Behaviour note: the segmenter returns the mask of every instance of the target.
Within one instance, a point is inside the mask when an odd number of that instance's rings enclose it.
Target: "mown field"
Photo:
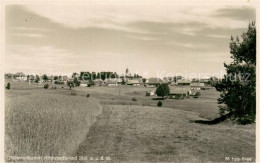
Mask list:
[[[205,162],[209,161],[218,162],[224,162],[226,157],[244,157],[255,158],[255,134],[254,125],[241,126],[228,123],[223,123],[216,125],[205,125],[193,123],[189,123],[190,120],[201,119],[197,113],[188,111],[184,111],[168,108],[162,108],[146,106],[141,106],[127,105],[123,106],[119,105],[106,105],[103,112],[98,118],[98,121],[92,126],[85,140],[79,148],[76,155],[81,156],[100,156],[104,155],[111,156],[112,160],[117,162],[124,161],[143,161],[150,162],[154,161],[175,162]]]
[[[218,116],[217,98],[219,97],[219,93],[212,89],[200,91],[201,95],[199,99],[189,98],[182,100],[167,99],[162,101],[164,107],[157,107],[157,101],[154,96],[146,97],[145,92],[151,90],[155,90],[155,88],[136,87],[130,86],[108,87],[89,87],[91,88],[76,87],[71,90],[65,85],[56,85],[57,89],[50,89],[45,90],[41,85],[35,84],[29,85],[25,82],[17,82],[7,81],[11,83],[11,90],[5,90],[5,103],[6,107],[5,124],[6,134],[5,132],[6,155],[52,155],[56,156],[60,155],[71,156],[111,156],[112,160],[117,161],[172,161],[176,162],[183,161],[189,162],[214,161],[224,161],[225,157],[246,157],[255,158],[255,124],[243,126],[237,125],[229,121],[215,125],[207,125],[191,123],[190,120],[209,119],[213,119]],[[133,96],[138,101],[132,101]],[[97,121],[93,121],[98,114]],[[89,94],[89,99],[85,96]]]

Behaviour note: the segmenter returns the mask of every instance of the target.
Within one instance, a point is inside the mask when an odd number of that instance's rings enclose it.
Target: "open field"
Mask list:
[[[153,98],[158,98],[155,96],[145,96],[146,91],[151,90],[155,92],[156,88],[149,88],[142,86],[122,86],[110,87],[106,86],[96,87],[76,87],[69,90],[68,85],[55,85],[58,89],[50,89],[52,85],[49,82],[50,87],[47,91],[56,94],[65,94],[70,95],[71,92],[77,92],[77,96],[86,96],[86,94],[90,94],[90,96],[100,100],[99,101],[103,104],[122,105],[132,105],[153,106],[157,106],[158,100],[153,100]],[[201,117],[208,119],[213,119],[218,116],[218,109],[217,98],[219,97],[219,93],[214,89],[210,89],[208,90],[201,90],[201,95],[199,99],[195,99],[191,97],[183,100],[167,99],[163,101],[163,106],[165,107],[182,110],[191,111],[199,113]],[[35,91],[46,91],[42,88],[44,84],[43,82],[41,85],[35,83],[30,85],[26,82],[15,82],[9,81],[11,84],[12,90],[21,90],[26,92]],[[130,101],[134,96],[138,101]],[[174,86],[171,86],[171,89],[174,89]]]
[[[70,96],[64,95],[58,95],[43,89],[39,90],[35,89],[29,90],[12,90],[6,91],[5,129],[6,135],[5,140],[6,146],[5,151],[7,155],[12,156],[65,156],[73,154],[78,147],[78,146],[84,139],[91,125],[95,121],[95,116],[101,113],[102,108],[98,101],[92,98],[88,99],[83,97]]]
[[[192,123],[189,123],[190,120],[196,119],[200,119],[197,113],[188,111],[182,111],[169,108],[163,108],[143,106],[132,106],[110,105],[105,107],[103,113],[99,116],[97,121],[92,127],[85,140],[81,145],[77,153],[78,156],[103,156],[101,155],[111,156],[112,160],[117,161],[160,161],[187,162],[224,161],[225,157],[246,157],[255,158],[255,133],[254,129],[255,125],[242,126],[225,123],[212,126]]]
[[[99,87],[76,87],[71,90],[65,85],[56,85],[57,89],[50,88],[46,90],[37,84],[28,85],[26,82],[13,82],[7,81],[11,83],[11,90],[5,90],[6,104],[6,142],[7,146],[6,153],[20,155],[35,154],[50,155],[105,156],[111,156],[112,160],[117,161],[173,161],[177,162],[182,161],[225,161],[224,157],[248,157],[255,158],[255,124],[242,126],[234,124],[230,122],[226,122],[215,125],[207,125],[191,123],[189,120],[212,119],[218,116],[217,98],[219,97],[219,93],[212,89],[200,91],[202,96],[198,99],[190,98],[186,98],[182,100],[167,99],[162,101],[163,107],[156,107],[158,100],[153,100],[154,96],[146,97],[145,92],[149,90],[155,90],[155,88],[137,87],[130,86],[108,87],[103,86]],[[92,124],[92,118],[88,116],[92,114],[95,116],[99,114],[96,121]],[[100,107],[97,101],[103,105],[102,114],[100,114]],[[38,135],[38,137],[28,137],[28,135]],[[131,101],[134,96],[138,101]],[[86,98],[86,94],[90,94],[90,98]],[[77,95],[71,96],[72,91]]]
[[[153,106],[157,106],[158,100],[153,100],[158,96],[145,96],[146,92],[150,90],[155,91],[157,88],[149,88],[142,86],[129,86],[107,87],[104,86],[100,87],[92,87],[88,88],[86,87],[80,88],[82,87],[73,88],[81,94],[83,95],[87,93],[96,98],[101,100],[103,104],[122,105],[132,105]],[[198,100],[191,97],[183,100],[170,99],[160,100],[163,102],[163,106],[166,107],[176,109],[196,112],[200,114],[200,116],[209,119],[213,119],[218,116],[218,109],[217,98],[219,97],[219,93],[214,89],[207,90],[201,90],[201,96]],[[131,100],[133,97],[137,99],[136,103]],[[171,90],[172,89],[177,86],[171,86]]]

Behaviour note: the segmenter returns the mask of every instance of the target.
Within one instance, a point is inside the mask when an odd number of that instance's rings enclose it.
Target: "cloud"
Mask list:
[[[243,20],[239,20],[233,17],[213,16],[217,11],[226,7],[226,4],[222,5],[214,5],[206,3],[205,5],[192,4],[169,2],[150,2],[140,4],[128,2],[127,4],[101,2],[95,3],[93,2],[83,5],[58,5],[6,6],[6,54],[8,69],[13,70],[22,71],[22,69],[31,70],[43,71],[63,71],[70,72],[83,70],[94,71],[112,70],[113,71],[123,70],[128,66],[132,69],[136,69],[141,72],[144,68],[152,72],[156,72],[157,70],[180,71],[187,69],[202,71],[201,64],[209,66],[208,71],[215,71],[223,67],[223,62],[229,59],[229,55],[224,55],[218,58],[219,54],[229,54],[229,41],[230,35],[239,35],[248,27],[248,21]],[[210,59],[212,64],[206,64]],[[200,59],[199,54],[204,54]],[[214,57],[218,59],[214,62]]]
[[[194,43],[188,43],[186,42],[187,43],[172,42],[167,43],[170,45],[178,46],[186,48],[194,49],[198,49],[202,50],[203,49],[207,49],[212,48],[212,45],[208,44]]]
[[[36,31],[40,32],[43,31],[48,31],[52,29],[37,28],[27,27],[11,27],[11,30],[13,30],[17,32],[29,32],[27,31],[31,32]]]
[[[182,23],[189,22],[205,23],[212,27],[223,27],[236,28],[236,25],[241,25],[244,23],[238,19],[231,19],[235,17],[228,17],[230,14],[234,16],[242,15],[239,11],[235,12],[223,9],[224,8],[235,8],[233,7],[241,8],[241,6],[248,6],[248,8],[254,8],[255,0],[251,0],[251,2],[232,0],[227,1],[221,0],[209,2],[207,0],[203,0],[198,3],[192,0],[187,2],[173,1],[168,0],[162,1],[132,1],[128,0],[121,2],[111,0],[105,1],[96,0],[96,1],[90,0],[85,3],[75,3],[73,7],[69,4],[64,3],[61,5],[57,4],[47,5],[26,5],[25,8],[32,12],[50,20],[73,28],[96,27],[111,27],[114,29],[126,28],[125,25],[132,22],[141,21],[164,22]],[[222,11],[224,12],[223,16],[216,18],[210,16]],[[250,19],[251,15],[248,15]],[[223,23],[219,23],[220,20]]]
[[[35,33],[12,33],[13,37],[14,36],[22,37],[20,36],[25,37],[37,37],[35,38],[40,37],[44,37],[44,35]]]
[[[224,8],[218,9],[214,15],[218,17],[227,17],[233,19],[239,20],[252,21],[256,19],[256,10],[254,8],[248,7],[244,7],[242,8]]]
[[[207,35],[204,36],[206,36],[216,38],[223,38],[224,39],[229,38],[231,37],[227,35],[215,34],[211,34]]]
[[[26,70],[31,72],[32,73],[43,72],[41,73],[47,72],[49,73],[61,70],[70,64],[70,63],[66,61],[72,58],[70,57],[73,57],[70,53],[63,49],[58,49],[52,46],[48,46],[36,47],[28,45],[27,46],[23,45],[7,45],[6,52],[8,54],[6,57],[6,62],[9,63],[13,63],[11,64],[6,64],[6,69],[13,72],[17,72],[22,70]],[[74,65],[72,62],[70,66]]]

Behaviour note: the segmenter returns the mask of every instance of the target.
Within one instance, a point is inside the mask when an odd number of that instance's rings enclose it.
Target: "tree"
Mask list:
[[[219,79],[217,77],[213,76],[211,77],[210,77],[209,81],[209,85],[213,86],[214,88],[215,86],[219,81]]]
[[[163,104],[160,100],[157,104],[158,107],[161,107]]]
[[[60,78],[58,76],[54,76],[54,80],[58,80]]]
[[[48,89],[49,85],[50,84],[45,84],[44,87],[46,89]]]
[[[46,80],[44,81],[48,80],[48,78],[46,74],[43,75],[43,80]]]
[[[122,85],[125,85],[126,83],[125,78],[122,78]]]
[[[242,34],[242,41],[240,41],[239,37],[233,38],[235,37],[231,36],[230,48],[231,58],[234,60],[229,64],[224,64],[227,73],[224,77],[220,83],[216,83],[215,87],[217,91],[221,92],[220,98],[218,99],[218,103],[222,105],[219,106],[219,111],[221,115],[226,115],[241,124],[246,124],[255,122],[256,106],[256,76],[255,72],[256,68],[256,29],[255,22],[250,22],[247,32]]]
[[[160,97],[165,98],[163,97],[169,95],[170,92],[170,88],[169,88],[168,84],[162,84],[158,86],[155,93],[158,95],[156,96],[162,96]]]
[[[11,86],[10,83],[7,83],[6,89],[10,89]]]
[[[80,86],[80,81],[77,81],[79,80],[75,77],[73,80],[74,86]]]
[[[96,85],[95,84],[93,80],[90,80],[88,86],[89,87]]]
[[[67,81],[67,84],[70,88],[71,91],[71,87],[74,87],[74,82],[72,81]]]
[[[35,82],[38,83],[40,81],[40,77],[37,75],[36,74]]]
[[[143,83],[144,83],[148,80],[145,78],[142,79]]]
[[[97,78],[97,74],[94,72],[92,72],[91,76],[91,80],[95,80]]]
[[[78,75],[79,74],[75,72],[72,74],[72,78],[76,78]]]

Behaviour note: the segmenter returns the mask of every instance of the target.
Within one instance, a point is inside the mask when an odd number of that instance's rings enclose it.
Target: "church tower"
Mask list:
[[[127,66],[126,72],[126,76],[128,76],[129,70]]]

